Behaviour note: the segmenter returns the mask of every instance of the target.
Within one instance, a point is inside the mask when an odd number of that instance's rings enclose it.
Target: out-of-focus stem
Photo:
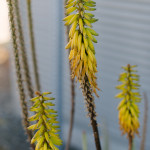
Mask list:
[[[128,135],[129,141],[129,146],[128,150],[132,150],[133,140],[133,138],[131,134]]]
[[[17,25],[18,29],[18,35],[19,39],[18,37],[20,48],[21,54],[23,63],[24,71],[25,81],[26,79],[27,90],[30,98],[33,98],[34,94],[32,87],[33,87],[32,84],[30,74],[28,62],[26,51],[24,39],[22,24],[20,13],[19,4],[18,0],[15,0],[14,3],[15,8]]]
[[[65,150],[69,150],[70,145],[71,141],[73,127],[74,121],[75,106],[75,92],[74,79],[72,79],[71,74],[71,66],[69,62],[70,75],[71,87],[71,103],[70,118],[70,125],[69,129],[67,142],[66,145]],[[71,27],[67,26],[66,27],[66,32],[67,44],[69,41],[69,28]],[[64,6],[66,6],[66,4],[67,0],[64,0]],[[68,51],[68,55],[69,57],[70,50]]]
[[[28,16],[28,22],[29,26],[30,40],[31,48],[32,58],[34,71],[35,81],[36,86],[36,90],[40,91],[40,84],[38,70],[36,55],[35,42],[33,28],[33,22],[32,15],[31,4],[31,0],[27,0],[27,4]]]
[[[9,14],[9,18],[11,31],[13,46],[13,50],[15,61],[16,72],[18,88],[19,89],[20,101],[22,110],[23,120],[23,124],[25,128],[26,132],[28,136],[29,141],[31,141],[32,137],[32,132],[27,129],[28,125],[29,127],[28,117],[27,104],[25,98],[25,94],[23,85],[22,80],[22,76],[20,64],[19,53],[18,49],[17,36],[15,22],[15,14],[14,10],[13,1],[11,0],[7,0],[8,4]],[[34,149],[34,145],[31,145],[33,149]]]

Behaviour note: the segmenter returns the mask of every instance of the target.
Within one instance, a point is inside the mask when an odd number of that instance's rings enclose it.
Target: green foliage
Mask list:
[[[34,102],[33,106],[29,110],[35,112],[35,115],[31,116],[29,119],[29,121],[36,121],[36,123],[28,127],[29,130],[37,131],[31,141],[32,145],[34,143],[36,143],[36,147],[35,150],[57,150],[59,149],[55,146],[60,146],[62,143],[58,133],[59,131],[59,126],[54,124],[60,123],[56,120],[57,115],[57,111],[53,110],[55,109],[48,108],[53,106],[55,105],[51,102],[49,102],[49,100],[51,101],[55,99],[51,97],[45,97],[45,95],[51,94],[50,92],[46,92],[41,94],[38,92],[36,92],[37,97],[31,99],[32,102]]]
[[[83,150],[88,150],[87,147],[87,139],[86,132],[83,132],[82,135],[82,146]]]

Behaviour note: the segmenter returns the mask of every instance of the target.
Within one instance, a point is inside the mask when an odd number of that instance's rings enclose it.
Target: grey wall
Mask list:
[[[106,131],[109,136],[109,144],[110,150],[127,150],[127,140],[125,136],[121,137],[121,133],[119,129],[118,120],[118,113],[116,109],[119,102],[114,97],[118,91],[114,88],[117,84],[118,75],[122,72],[121,67],[129,63],[138,65],[138,72],[140,75],[141,92],[146,91],[150,99],[150,78],[149,80],[150,72],[150,2],[131,0],[124,1],[114,0],[97,0],[97,9],[95,13],[96,17],[100,20],[93,26],[99,34],[98,40],[98,44],[95,45],[96,49],[96,54],[98,65],[98,83],[103,92],[99,92],[100,98],[95,100],[96,102],[97,111],[99,115],[97,118],[101,128],[99,128],[103,144],[105,147]],[[59,111],[60,119],[62,126],[62,136],[64,139],[64,144],[66,140],[69,125],[70,107],[70,83],[69,68],[67,56],[68,52],[64,48],[65,43],[64,28],[62,20],[63,16],[63,2],[60,0],[33,0],[33,12],[36,43],[38,62],[42,86],[42,91],[51,91],[56,99],[57,108]],[[88,146],[89,150],[95,149],[91,127],[88,126],[89,120],[86,116],[82,94],[79,88],[79,84],[76,84],[76,103],[75,126],[73,131],[72,146],[77,149],[81,149],[82,141],[82,132],[86,130],[88,138]],[[21,1],[21,5],[26,39],[26,44],[29,51],[29,40],[27,26],[26,8],[25,1]],[[140,121],[143,121],[144,102],[142,101],[140,105],[141,110]],[[150,137],[150,128],[148,128],[148,137],[146,143],[146,150],[150,150],[150,145],[148,141]],[[137,150],[139,149],[140,142],[140,138],[136,136],[135,144]],[[30,59],[31,57],[30,51],[28,52]],[[150,123],[150,114],[149,119],[148,123]],[[142,123],[140,130],[141,132]]]

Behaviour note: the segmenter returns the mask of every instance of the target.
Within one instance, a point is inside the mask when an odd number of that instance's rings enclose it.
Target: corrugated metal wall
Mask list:
[[[120,101],[113,98],[118,91],[114,89],[118,83],[117,81],[119,73],[122,71],[120,67],[129,63],[138,65],[138,70],[141,77],[140,83],[141,85],[141,92],[146,91],[150,97],[150,55],[150,2],[132,0],[128,1],[110,0],[97,0],[97,9],[95,13],[96,17],[100,20],[93,26],[100,35],[98,38],[99,43],[95,45],[96,47],[96,54],[98,65],[98,83],[102,91],[98,100],[96,97],[96,104],[98,115],[98,121],[101,125],[101,133],[103,145],[105,147],[106,132],[108,132],[109,138],[109,144],[110,150],[127,150],[127,140],[125,137],[121,137],[121,132],[119,131],[118,118],[117,119],[118,113],[116,109],[118,102]],[[45,1],[37,0],[33,0],[33,12],[36,41],[37,55],[43,91],[52,91],[55,98],[61,119],[62,129],[62,136],[64,139],[64,143],[67,138],[70,113],[70,86],[69,67],[67,57],[68,52],[64,49],[65,41],[64,29],[62,20],[63,16],[63,2],[60,0],[43,0]],[[72,146],[73,147],[80,150],[82,143],[82,131],[86,131],[88,138],[88,146],[89,150],[93,150],[95,146],[94,145],[92,130],[88,125],[89,119],[85,117],[86,113],[84,107],[83,99],[78,83],[76,86],[76,104],[75,127],[73,131]],[[22,13],[26,37],[26,43],[29,49],[29,42],[27,26],[26,8],[25,1],[21,1]],[[135,139],[136,150],[138,150],[140,142],[140,137]],[[143,121],[143,101],[140,105],[141,111],[140,120]],[[146,146],[146,150],[150,150],[150,145],[147,139]],[[150,137],[150,127],[148,130],[148,140]],[[149,116],[149,124],[150,122],[150,114]],[[29,51],[29,57],[31,57]]]

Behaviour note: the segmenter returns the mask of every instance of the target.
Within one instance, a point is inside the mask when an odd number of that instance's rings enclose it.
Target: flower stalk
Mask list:
[[[25,43],[24,38],[22,24],[20,13],[19,5],[19,1],[17,0],[15,0],[14,3],[16,15],[17,26],[18,32],[18,41],[19,39],[18,45],[19,43],[21,53],[23,66],[24,70],[24,74],[26,82],[28,94],[30,98],[33,98],[34,97],[34,93],[32,87],[33,87],[32,84],[30,74],[28,62],[26,51]]]
[[[25,98],[25,93],[22,80],[22,75],[20,62],[19,53],[19,47],[17,41],[17,33],[16,28],[15,19],[14,4],[12,0],[7,0],[8,4],[9,14],[9,18],[11,33],[13,46],[13,50],[15,61],[16,72],[18,88],[19,89],[20,101],[22,110],[23,120],[23,124],[26,132],[28,136],[28,140],[30,141],[32,137],[32,132],[27,129],[27,128],[29,125],[28,119],[28,115],[27,104]],[[32,144],[31,145],[31,146],[34,150],[34,145]]]
[[[93,130],[95,140],[96,148],[98,150],[102,149],[101,148],[100,139],[99,137],[97,124],[96,117],[95,107],[93,93],[98,97],[97,90],[99,90],[97,83],[97,78],[95,74],[96,74],[97,70],[97,64],[95,56],[95,51],[94,44],[92,43],[97,43],[95,36],[98,36],[98,32],[97,34],[92,28],[92,23],[96,23],[97,19],[95,19],[93,14],[89,13],[89,11],[93,11],[97,9],[95,9],[96,4],[94,1],[90,0],[68,0],[66,6],[66,14],[69,15],[64,18],[65,24],[67,26],[71,26],[69,33],[69,41],[67,45],[66,44],[66,49],[71,49],[70,52],[69,57],[71,68],[72,78],[77,78],[75,79],[79,80],[86,103],[87,108]]]
[[[102,149],[101,146],[99,134],[98,130],[98,126],[96,118],[97,115],[95,109],[94,96],[92,95],[92,91],[89,81],[88,83],[88,79],[85,75],[85,80],[82,81],[81,86],[82,91],[87,109],[88,114],[87,115],[90,119],[90,123],[92,127],[94,135],[95,142],[96,148],[97,150],[101,150]]]
[[[122,91],[120,92],[122,93],[117,94],[116,97],[122,99],[118,106],[119,115],[119,119],[120,129],[122,130],[122,134],[127,134],[127,137],[129,141],[129,150],[132,150],[133,139],[134,139],[135,134],[139,135],[139,131],[138,130],[140,126],[139,119],[139,112],[140,114],[139,108],[137,104],[138,103],[142,100],[141,99],[138,89],[139,91],[139,76],[135,73],[137,72],[134,68],[137,66],[132,66],[129,64],[125,67],[121,67],[126,71],[120,75],[119,80],[122,84],[117,86],[116,88]]]
[[[40,91],[40,81],[39,77],[38,68],[36,54],[35,41],[33,27],[32,11],[31,8],[31,0],[26,0],[27,2],[28,19],[28,23],[30,36],[30,41],[31,49],[32,57],[33,65],[34,73],[36,88],[36,90]]]
[[[70,76],[71,86],[71,103],[70,118],[70,125],[69,129],[67,142],[66,145],[65,150],[69,150],[70,145],[71,141],[73,128],[74,124],[74,120],[75,108],[75,92],[74,79]],[[66,26],[66,30],[67,44],[69,41],[69,34],[70,26]],[[67,0],[64,0],[64,4],[66,7],[67,2]],[[70,73],[71,75],[71,66],[69,62],[69,65]],[[67,17],[68,15],[66,13],[66,8],[65,9],[65,16]],[[69,57],[70,50],[69,48],[68,55]]]

